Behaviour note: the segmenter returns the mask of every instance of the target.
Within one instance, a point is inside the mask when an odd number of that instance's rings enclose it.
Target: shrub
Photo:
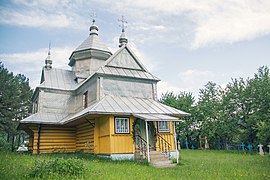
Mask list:
[[[29,175],[31,177],[38,178],[42,178],[51,175],[55,174],[67,176],[78,176],[82,175],[85,169],[86,169],[82,161],[76,158],[65,159],[61,158],[56,158],[58,159],[50,160],[39,160],[35,161],[35,164]]]

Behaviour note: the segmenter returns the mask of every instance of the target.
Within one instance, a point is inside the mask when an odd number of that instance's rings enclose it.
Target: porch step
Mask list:
[[[177,165],[173,163],[172,162],[172,161],[168,159],[168,156],[166,156],[160,152],[154,151],[150,151],[151,165],[155,167],[161,168],[174,167]]]

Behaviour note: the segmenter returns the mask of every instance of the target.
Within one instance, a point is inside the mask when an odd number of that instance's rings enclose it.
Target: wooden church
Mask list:
[[[52,67],[52,61],[49,53],[45,61],[45,65],[42,70],[40,85],[37,86],[32,97],[33,105],[33,114],[25,119],[21,120],[18,128],[24,130],[29,136],[29,149],[33,154],[46,153],[58,153],[81,152],[107,156],[113,159],[128,159],[145,158],[151,162],[151,153],[167,154],[175,157],[177,150],[174,122],[190,114],[165,105],[159,102],[157,98],[157,84],[159,79],[150,73],[137,57],[128,45],[128,39],[126,38],[124,28],[119,39],[119,49],[113,54],[100,39],[98,33],[98,28],[93,19],[93,23],[90,28],[90,34],[84,42],[70,54],[69,65],[72,70],[65,70]]]

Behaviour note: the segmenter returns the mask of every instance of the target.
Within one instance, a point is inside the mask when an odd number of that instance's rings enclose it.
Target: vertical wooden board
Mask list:
[[[110,116],[104,116],[106,117],[102,117],[97,120],[99,123],[99,133],[98,138],[99,144],[98,142],[99,149],[99,153],[101,154],[103,153],[110,154],[111,149],[110,134]]]
[[[99,137],[99,154],[111,154],[110,149],[110,136],[109,135],[105,136]]]
[[[99,118],[99,133],[100,131],[99,135],[101,136],[108,135],[110,134],[110,127],[109,116],[107,116]]]
[[[110,117],[109,115],[109,122],[110,132],[108,133],[113,134],[114,134],[114,130],[115,132],[114,127],[114,120],[115,116],[111,115]]]
[[[110,116],[110,137],[111,141],[110,146],[111,144],[111,148],[110,152],[113,153],[134,153],[135,151],[135,146],[133,140],[132,134],[132,130],[134,119],[132,116],[124,116],[130,118],[129,129],[130,127],[130,133],[128,134],[116,134],[115,131],[115,124],[114,120],[115,116]]]
[[[77,125],[76,138],[76,151],[79,151],[89,153],[94,153],[94,128],[89,122],[85,122],[87,123],[82,124],[78,126]]]
[[[111,140],[112,144],[111,153],[124,153],[122,154],[129,153],[133,153],[135,152],[132,136],[130,135],[113,135],[112,137],[111,135]]]

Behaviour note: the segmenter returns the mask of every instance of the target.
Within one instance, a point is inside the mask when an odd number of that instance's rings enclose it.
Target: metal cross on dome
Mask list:
[[[92,10],[90,16],[93,20],[92,19],[93,25],[95,23],[96,13],[94,10]]]
[[[48,55],[52,54],[51,53],[51,41],[49,41],[49,48]]]
[[[125,19],[123,15],[122,18],[117,20],[120,22],[121,22],[121,26],[119,25],[122,29],[122,32],[126,31],[125,30],[126,27],[127,29],[127,25],[128,23]]]

